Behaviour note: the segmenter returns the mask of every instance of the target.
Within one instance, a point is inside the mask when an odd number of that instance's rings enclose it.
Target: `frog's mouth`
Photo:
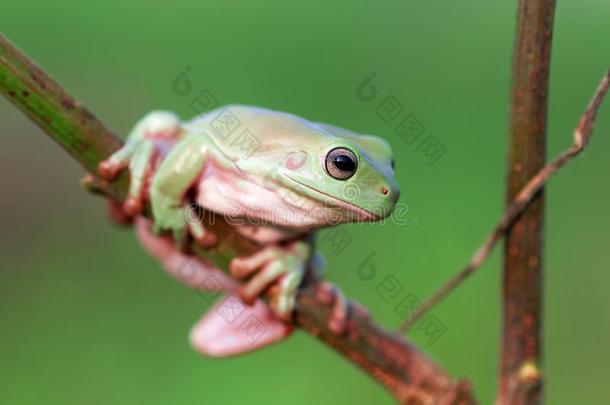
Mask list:
[[[322,201],[326,203],[330,202],[336,206],[331,208],[339,208],[356,215],[357,221],[362,222],[373,222],[382,219],[381,216],[353,204],[347,201],[338,198],[320,190],[311,185],[287,175],[284,177],[286,177],[295,183],[301,186],[307,190],[315,192],[317,196],[321,195],[325,197]]]

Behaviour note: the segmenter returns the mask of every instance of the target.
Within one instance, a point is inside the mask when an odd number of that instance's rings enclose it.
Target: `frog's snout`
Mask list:
[[[383,196],[382,198],[387,202],[390,202],[393,206],[397,202],[400,196],[400,191],[398,187],[392,187],[386,184],[385,184],[381,186],[380,191]]]
[[[392,212],[400,196],[400,191],[398,187],[390,182],[383,182],[377,187],[376,195],[372,195],[371,197],[375,202],[373,203],[374,209],[377,219],[382,219],[388,217]]]

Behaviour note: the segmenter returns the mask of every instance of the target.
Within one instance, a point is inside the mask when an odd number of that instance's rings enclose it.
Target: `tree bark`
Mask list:
[[[542,404],[542,375],[541,371],[542,353],[542,312],[544,196],[541,189],[529,206],[510,228],[505,241],[503,276],[503,319],[502,350],[497,405],[520,404]],[[510,117],[510,135],[506,202],[508,207],[523,187],[545,164],[548,85],[555,0],[520,0],[518,7],[517,29],[514,47]]]

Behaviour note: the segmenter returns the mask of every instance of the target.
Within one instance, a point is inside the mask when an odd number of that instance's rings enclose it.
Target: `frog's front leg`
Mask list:
[[[198,133],[191,133],[176,145],[162,162],[154,176],[150,188],[150,199],[154,222],[154,230],[158,233],[168,230],[172,232],[175,240],[180,247],[184,247],[189,233],[202,245],[208,246],[216,242],[216,237],[205,229],[201,222],[187,219],[198,217],[194,212],[187,212],[195,210],[192,205],[186,205],[184,201],[185,195],[198,179],[204,167],[208,154],[208,147],[202,134]]]
[[[165,111],[154,111],[148,114],[137,123],[128,136],[126,143],[116,152],[107,159],[100,163],[98,170],[101,177],[109,181],[115,178],[120,171],[129,166],[130,174],[130,183],[128,195],[123,207],[124,211],[131,216],[141,213],[146,181],[152,170],[152,164],[155,158],[159,154],[160,150],[170,146],[180,138],[181,134],[180,120],[175,114]]]

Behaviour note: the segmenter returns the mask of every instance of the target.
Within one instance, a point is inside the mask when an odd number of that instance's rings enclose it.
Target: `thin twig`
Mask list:
[[[448,373],[399,335],[384,330],[361,311],[355,310],[349,312],[347,333],[339,336],[327,330],[330,307],[319,299],[315,281],[301,290],[296,303],[295,324],[343,356],[381,384],[402,404],[414,404],[431,403],[442,405],[470,405],[476,403],[469,383],[451,378]],[[121,141],[117,138],[80,103],[67,93],[64,89],[0,34],[0,92],[4,95],[65,149],[93,175],[100,161],[121,146]],[[225,270],[232,257],[252,254],[258,247],[239,235],[220,217],[216,215],[214,223],[206,222],[206,227],[219,236],[219,244],[212,250],[193,250],[217,267]],[[87,183],[88,187],[98,193],[120,202],[124,199],[127,183],[125,178],[119,182],[107,183],[91,177]]]
[[[400,326],[399,331],[404,334],[428,311],[457,287],[473,273],[484,264],[495,246],[518,216],[522,213],[536,194],[555,173],[567,163],[582,152],[587,146],[592,134],[597,112],[610,85],[610,70],[603,78],[594,96],[574,132],[574,144],[539,171],[518,194],[513,203],[503,215],[501,219],[494,229],[486,239],[480,248],[476,251],[467,265],[416,309],[408,320]]]

